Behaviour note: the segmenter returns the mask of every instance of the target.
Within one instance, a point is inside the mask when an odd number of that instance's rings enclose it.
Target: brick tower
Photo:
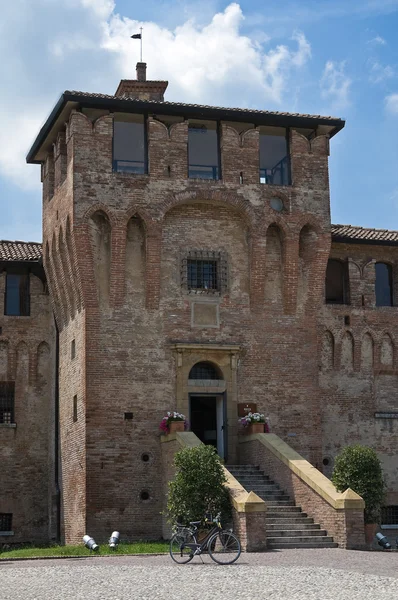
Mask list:
[[[32,147],[27,161],[42,164],[43,198],[44,263],[59,332],[59,418],[63,533],[67,543],[78,542],[86,531],[101,541],[117,528],[128,538],[155,538],[161,535],[162,479],[158,425],[166,410],[180,410],[189,417],[193,430],[208,443],[214,443],[227,462],[237,458],[237,404],[251,403],[269,415],[275,431],[317,465],[322,456],[320,400],[317,379],[317,311],[323,300],[323,282],[330,249],[330,224],[328,166],[329,139],[345,125],[343,121],[329,117],[255,111],[164,102],[165,81],[146,81],[146,64],[137,63],[137,80],[122,80],[114,96],[65,91]]]

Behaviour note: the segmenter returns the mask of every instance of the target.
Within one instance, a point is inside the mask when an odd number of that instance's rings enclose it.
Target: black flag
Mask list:
[[[141,34],[135,34],[130,37],[133,39],[141,39]]]

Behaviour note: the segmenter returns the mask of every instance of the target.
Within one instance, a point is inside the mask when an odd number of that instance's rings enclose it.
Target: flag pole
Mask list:
[[[140,31],[141,31],[140,46],[140,62],[144,61],[143,60],[143,56],[142,53],[143,49],[143,45],[142,34],[143,29],[141,26]]]

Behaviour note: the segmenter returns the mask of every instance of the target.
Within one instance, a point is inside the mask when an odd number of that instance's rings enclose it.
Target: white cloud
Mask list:
[[[393,68],[389,65],[384,66],[377,61],[373,59],[370,63],[371,67],[370,66],[369,81],[376,84],[380,83],[388,79],[395,77],[395,72]]]
[[[15,0],[6,7],[0,26],[0,55],[8,59],[0,61],[0,76],[2,83],[2,93],[0,97],[0,128],[7,141],[0,149],[0,175],[23,188],[36,188],[39,184],[38,169],[26,167],[25,154],[60,93],[66,89],[114,93],[120,78],[135,78],[135,64],[139,57],[139,43],[129,37],[144,26],[144,60],[148,62],[148,78],[170,80],[167,99],[190,102],[274,108],[289,107],[290,97],[286,93],[289,87],[300,86],[300,73],[312,55],[310,44],[302,32],[296,31],[286,43],[264,49],[257,39],[253,40],[240,32],[245,17],[238,3],[233,2],[202,25],[189,18],[177,27],[167,28],[153,22],[140,22],[115,14],[115,0],[64,0],[63,4],[55,0]]]
[[[386,95],[385,102],[386,110],[390,113],[396,115],[398,115],[398,93],[394,93],[387,96]]]
[[[349,95],[350,88],[352,81],[345,73],[345,61],[338,63],[332,61],[328,61],[325,66],[320,83],[321,91],[321,97],[327,101],[329,107],[334,110],[340,110],[350,105]]]
[[[376,45],[381,45],[383,46],[387,44],[386,40],[379,35],[377,35],[366,43]]]

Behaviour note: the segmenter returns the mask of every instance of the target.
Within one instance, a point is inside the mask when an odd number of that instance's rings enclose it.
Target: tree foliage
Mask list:
[[[335,464],[332,476],[332,481],[338,491],[343,492],[349,487],[362,497],[365,502],[365,523],[374,523],[379,521],[380,515],[380,509],[383,503],[385,488],[380,460],[373,449],[358,444],[344,448],[340,454],[336,457]]]
[[[202,520],[206,513],[216,514],[221,511],[223,521],[229,520],[231,511],[229,495],[225,485],[226,477],[218,456],[214,447],[203,445],[183,449],[176,453],[174,460],[176,471],[174,480],[169,483],[169,490],[167,508],[169,521],[173,523],[177,522],[188,523],[189,521]]]

